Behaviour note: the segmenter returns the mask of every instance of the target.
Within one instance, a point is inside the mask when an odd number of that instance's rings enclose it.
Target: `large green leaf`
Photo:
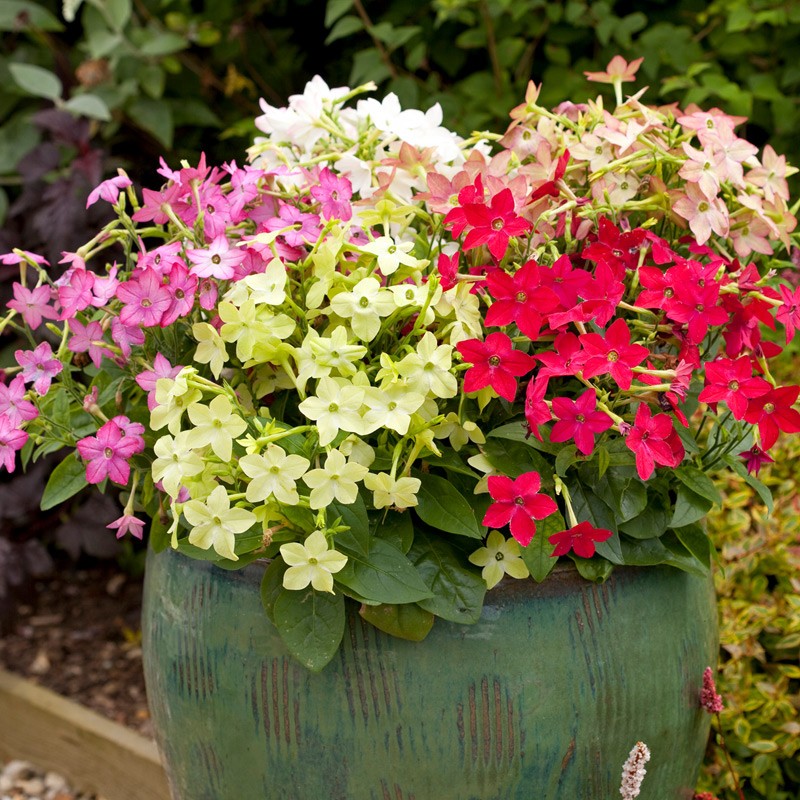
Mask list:
[[[278,596],[283,589],[282,583],[284,574],[288,567],[282,559],[278,558],[271,561],[264,573],[260,588],[260,594],[263,607],[268,618],[274,623],[274,616],[273,614],[274,604]]]
[[[341,518],[343,524],[349,526],[349,531],[342,532],[336,535],[336,548],[341,550],[347,554],[354,553],[364,557],[368,556],[370,548],[370,531],[369,520],[364,502],[359,494],[354,504],[346,505],[334,501],[329,505],[327,515],[328,523],[332,524],[337,518]]]
[[[275,626],[291,654],[312,672],[319,672],[329,663],[339,648],[345,630],[345,603],[343,595],[316,591],[310,587],[300,591],[280,590],[273,604],[273,617]]]
[[[620,531],[636,539],[646,539],[659,537],[667,530],[672,516],[673,510],[666,497],[659,492],[649,491],[647,495],[647,505],[640,514],[624,522],[619,525]]]
[[[75,454],[70,454],[53,470],[47,483],[40,502],[41,511],[48,510],[63,502],[76,494],[88,484],[85,466],[80,462]]]
[[[530,544],[522,549],[522,558],[529,570],[532,578],[537,582],[541,582],[546,578],[557,562],[557,558],[552,556],[555,545],[550,544],[548,537],[558,532],[565,530],[567,526],[560,512],[556,512],[536,522],[536,533]]]
[[[530,471],[536,471],[541,475],[543,487],[552,487],[552,467],[542,454],[528,445],[512,439],[496,438],[489,438],[483,448],[486,456],[494,468],[503,474],[513,478]],[[558,446],[563,449],[563,444]]]
[[[434,615],[415,604],[382,604],[375,606],[361,606],[359,613],[365,620],[381,630],[396,637],[418,642],[423,640],[429,633],[434,623]]]
[[[487,586],[482,578],[471,568],[467,567],[451,545],[444,540],[417,532],[414,544],[409,554],[430,589],[432,596],[418,602],[421,607],[444,619],[459,623],[476,623],[480,617]]]
[[[674,534],[684,546],[706,569],[710,569],[712,549],[710,540],[706,532],[698,522],[684,527],[674,529]]]
[[[9,31],[16,32],[23,28],[27,27],[32,30],[51,31],[63,31],[63,26],[59,20],[39,3],[26,0],[0,0],[0,31]]]
[[[687,487],[696,494],[707,499],[718,506],[722,506],[722,497],[718,489],[707,475],[703,472],[695,467],[689,465],[685,465],[674,470],[675,476]]]
[[[139,96],[127,106],[126,112],[130,118],[137,126],[150,133],[167,149],[171,149],[173,141],[174,123],[172,110],[169,104],[164,100],[158,100],[151,98]]]
[[[413,542],[414,532],[411,513],[385,510],[377,512],[373,516],[371,531],[374,536],[385,540],[407,554]]]
[[[416,512],[425,523],[433,528],[446,532],[478,539],[482,538],[483,532],[468,501],[450,482],[443,478],[427,473],[414,473],[422,481],[417,495],[419,504],[415,508]]]
[[[678,489],[674,512],[669,527],[677,528],[689,525],[704,517],[713,505],[712,501],[694,492],[685,485],[680,485]]]
[[[594,492],[604,500],[615,513],[618,522],[622,522],[632,519],[640,514],[647,506],[647,487],[636,475],[634,469],[627,467],[611,467],[606,472],[594,485]]]
[[[342,570],[336,574],[336,581],[356,593],[363,598],[374,603],[407,603],[419,601],[430,597],[430,591],[412,563],[401,550],[384,540],[374,538],[368,556],[352,553],[348,554],[348,562]]]
[[[53,100],[60,98],[63,88],[60,79],[52,72],[36,65],[23,63],[9,63],[8,68],[14,83],[28,95]]]

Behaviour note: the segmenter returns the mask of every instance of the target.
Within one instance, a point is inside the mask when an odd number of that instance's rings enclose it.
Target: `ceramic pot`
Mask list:
[[[608,800],[618,797],[622,765],[636,741],[645,741],[652,753],[641,795],[652,800],[690,799],[709,731],[709,717],[698,708],[703,669],[717,662],[717,614],[712,582],[668,567],[620,568],[602,586],[586,582],[571,568],[558,568],[544,584],[507,579],[488,594],[480,623],[467,627],[438,620],[424,643],[414,643],[387,636],[361,620],[354,603],[349,609],[345,639],[339,654],[320,674],[311,674],[291,659],[261,607],[259,588],[263,564],[230,572],[168,551],[148,556],[143,621],[145,674],[153,721],[175,800]]]

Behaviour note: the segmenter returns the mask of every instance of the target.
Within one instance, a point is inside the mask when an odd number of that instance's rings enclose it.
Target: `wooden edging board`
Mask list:
[[[154,743],[74,702],[0,669],[0,760],[21,759],[64,776],[76,789],[99,794],[106,800],[170,800],[167,779]]]

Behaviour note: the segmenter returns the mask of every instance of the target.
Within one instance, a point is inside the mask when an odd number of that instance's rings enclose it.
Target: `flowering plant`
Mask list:
[[[598,100],[543,109],[533,82],[504,134],[481,133],[465,141],[441,126],[441,110],[402,110],[393,94],[381,101],[360,97],[372,87],[331,89],[317,77],[284,108],[265,107],[248,165],[160,167],[165,184],[138,197],[125,173],[101,184],[88,200],[112,202],[117,218],[76,252],[63,254],[67,269],[57,280],[39,256],[18,250],[1,258],[21,271],[1,326],[29,337],[0,389],[0,453],[6,469],[66,446],[73,449],[51,476],[42,503],[48,508],[89,484],[124,486],[124,513],[108,527],[140,537],[148,514],[151,544],[234,568],[266,556],[263,603],[292,653],[313,670],[326,665],[344,634],[344,596],[360,602],[362,617],[394,635],[422,640],[437,617],[466,624],[479,620],[485,592],[505,577],[543,581],[561,556],[570,558],[584,577],[603,581],[616,565],[666,565],[707,573],[713,551],[700,521],[720,495],[709,475],[721,469],[738,471],[767,502],[769,492],[756,477],[780,431],[799,431],[798,386],[777,386],[768,363],[782,348],[762,332],[782,324],[787,342],[800,325],[800,291],[774,279],[795,224],[785,179],[795,171],[767,145],[762,152],[734,132],[743,120],[712,110],[647,107],[637,93],[623,102],[621,87],[639,67],[617,59],[590,79],[613,84],[618,101],[612,113]],[[108,251],[121,261],[102,265]]]

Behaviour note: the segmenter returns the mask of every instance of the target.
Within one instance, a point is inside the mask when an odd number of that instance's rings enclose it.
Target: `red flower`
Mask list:
[[[458,205],[450,210],[447,214],[443,222],[444,225],[451,228],[454,237],[460,236],[468,223],[465,208],[469,205],[483,202],[484,192],[480,175],[478,175],[473,184],[469,184],[461,189],[458,194]]]
[[[603,216],[599,221],[598,239],[587,247],[581,254],[582,258],[592,260],[598,263],[604,262],[613,268],[635,269],[639,261],[639,256],[646,238],[646,232],[641,229],[621,233],[615,225]]]
[[[469,393],[491,386],[498,395],[513,403],[517,387],[516,377],[520,377],[533,369],[535,365],[535,359],[531,356],[514,349],[509,337],[500,331],[487,335],[485,342],[475,339],[462,341],[455,347],[465,361],[474,365],[465,373],[464,384],[464,391]]]
[[[606,331],[605,338],[597,333],[582,334],[579,339],[587,357],[583,367],[583,378],[589,378],[609,373],[622,390],[630,389],[633,374],[632,367],[639,365],[650,352],[645,346],[630,343],[630,330],[625,320],[617,319]]]
[[[779,289],[783,303],[776,313],[776,319],[785,326],[786,341],[787,345],[793,338],[796,329],[800,329],[800,288],[796,288],[793,292],[787,285],[779,285]]]
[[[706,363],[706,385],[697,398],[701,401],[712,405],[722,401],[728,405],[735,419],[740,420],[744,418],[750,400],[770,391],[770,384],[762,378],[752,376],[752,365],[749,358],[742,357],[735,360],[723,359]]]
[[[574,527],[554,534],[548,537],[548,541],[555,546],[552,556],[556,557],[565,555],[571,550],[577,555],[584,558],[591,558],[595,552],[595,543],[606,541],[614,534],[611,530],[595,528],[587,521],[583,521]]]
[[[558,417],[559,421],[554,424],[550,436],[551,442],[563,442],[573,439],[578,450],[585,455],[591,454],[595,445],[594,436],[608,429],[614,424],[612,420],[605,412],[596,410],[596,393],[594,389],[588,389],[574,401],[568,398],[560,397],[555,397],[552,402],[553,413]]]
[[[753,447],[738,454],[742,458],[749,473],[753,474],[757,474],[762,466],[766,463],[774,463],[774,460],[757,445],[753,445]]]
[[[537,440],[543,441],[539,427],[551,420],[551,411],[544,399],[548,386],[549,379],[540,372],[539,377],[529,381],[527,387],[524,413],[530,432]]]
[[[767,451],[773,446],[777,439],[780,431],[791,433],[800,432],[800,413],[792,408],[800,393],[800,386],[787,386],[774,388],[750,400],[744,415],[745,420],[749,423],[758,425],[762,448]]]
[[[534,520],[544,518],[558,510],[554,500],[548,496],[538,492],[541,482],[540,476],[535,470],[521,475],[515,480],[505,476],[489,476],[488,481],[489,492],[494,502],[487,510],[482,524],[494,528],[509,524],[512,536],[523,546],[527,546],[535,535],[536,529]]]
[[[510,239],[530,230],[532,226],[530,222],[516,214],[513,194],[507,187],[492,197],[489,206],[481,203],[475,203],[464,206],[464,213],[471,228],[466,237],[463,247],[465,251],[486,244],[493,257],[499,261],[506,253]]]
[[[558,333],[553,344],[553,351],[538,353],[535,357],[545,365],[541,370],[541,374],[548,376],[576,375],[582,368],[585,358],[579,339],[574,333]]]
[[[642,480],[646,480],[652,475],[656,464],[675,467],[680,463],[684,454],[683,447],[677,434],[674,430],[671,418],[667,415],[662,413],[652,416],[648,405],[640,402],[633,426],[625,438],[626,446],[635,453],[637,472]]]
[[[486,315],[485,322],[487,326],[504,326],[514,322],[522,333],[532,340],[538,339],[544,316],[559,306],[559,299],[550,288],[542,286],[539,274],[539,268],[535,261],[527,261],[513,276],[499,269],[494,270],[487,275],[488,289],[494,300]]]

